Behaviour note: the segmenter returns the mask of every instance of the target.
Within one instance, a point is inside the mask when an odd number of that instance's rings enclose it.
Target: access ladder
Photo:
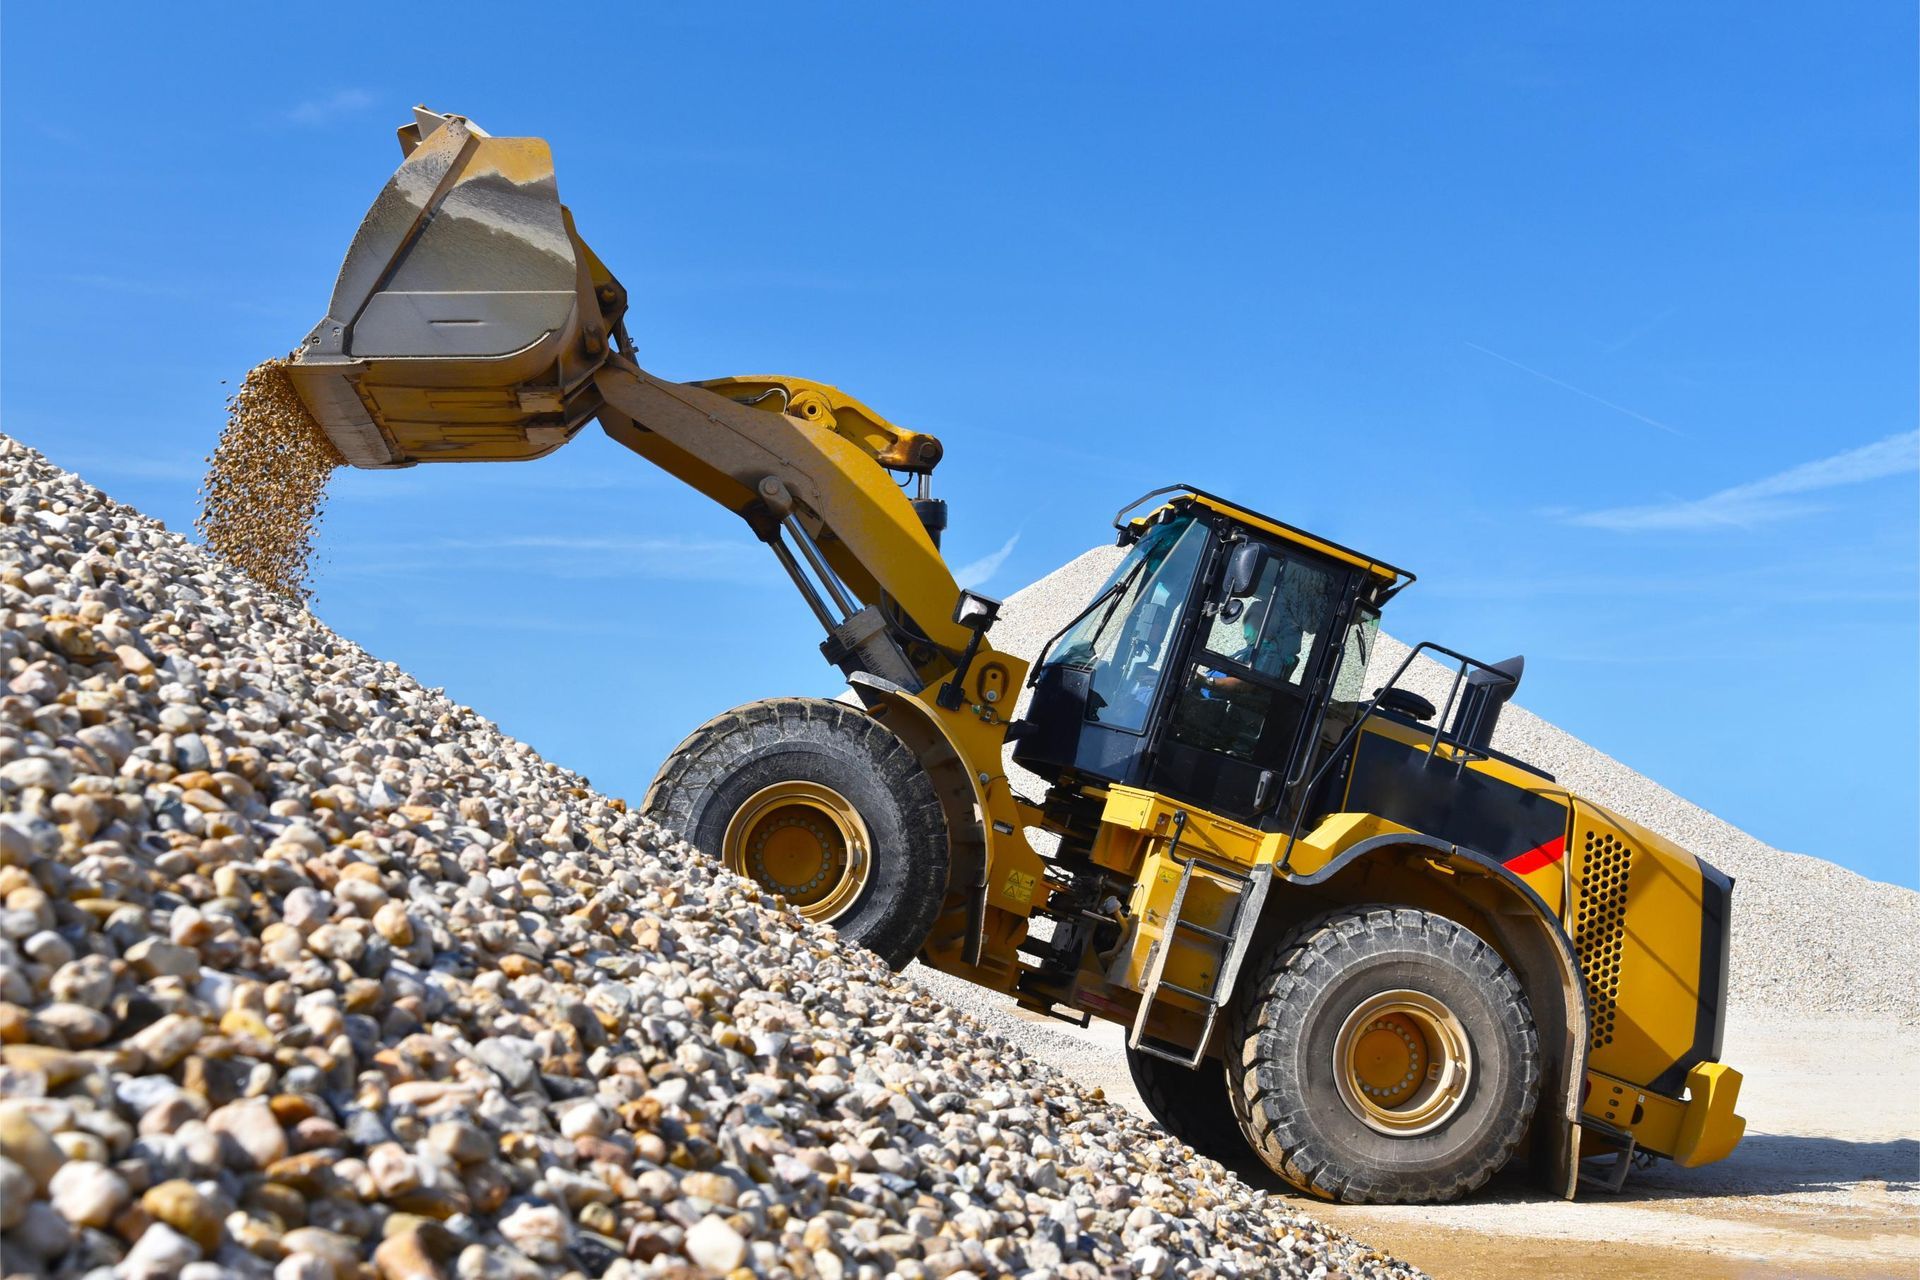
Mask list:
[[[1128,1042],[1129,1047],[1192,1068],[1201,1062],[1222,1005],[1223,993],[1232,993],[1239,968],[1248,950],[1275,869],[1271,862],[1262,863],[1248,872],[1193,856],[1185,860],[1162,933],[1149,960]],[[1165,980],[1164,971],[1176,938],[1182,931],[1205,939],[1221,949],[1209,991],[1192,990]],[[1171,993],[1197,1003],[1205,1014],[1201,1030],[1191,1049],[1184,1045],[1148,1035],[1147,1028],[1161,993]],[[1235,886],[1232,911],[1224,929],[1201,925],[1181,917],[1186,898],[1196,872]],[[1187,814],[1175,814],[1173,839],[1168,854],[1175,862]]]

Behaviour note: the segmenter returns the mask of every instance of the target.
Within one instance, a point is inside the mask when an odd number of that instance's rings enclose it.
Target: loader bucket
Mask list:
[[[462,117],[416,109],[414,122],[399,130],[404,160],[366,214],[342,265],[327,314],[298,348],[287,371],[305,404],[347,461],[359,467],[398,467],[425,461],[523,460],[543,456],[568,440],[599,408],[591,374],[603,363],[624,311],[625,292],[575,233],[570,214],[559,200],[550,150],[540,138],[493,138]]]

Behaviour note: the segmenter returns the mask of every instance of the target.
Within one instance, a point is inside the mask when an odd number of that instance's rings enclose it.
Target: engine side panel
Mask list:
[[[1575,900],[1568,926],[1588,989],[1591,1012],[1591,1059],[1594,1069],[1669,1096],[1679,1097],[1695,1064],[1719,1059],[1726,992],[1731,879],[1666,840],[1595,805],[1576,799],[1567,865]]]
[[[1545,778],[1495,758],[1464,761],[1429,753],[1430,735],[1391,720],[1369,720],[1356,745],[1344,806],[1489,855],[1523,878],[1562,920],[1579,960],[1591,1011],[1591,1065],[1595,1070],[1669,1097],[1681,1096],[1693,1066],[1718,1059],[1724,1018],[1731,880],[1664,838],[1578,797]]]

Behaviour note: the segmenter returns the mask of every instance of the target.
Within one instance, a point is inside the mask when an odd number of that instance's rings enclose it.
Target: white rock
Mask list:
[[[571,1224],[563,1211],[554,1205],[527,1203],[520,1206],[498,1223],[500,1234],[528,1257],[540,1262],[556,1262],[561,1261],[572,1238]]]
[[[334,1268],[328,1261],[310,1252],[293,1252],[284,1257],[276,1266],[273,1273],[273,1280],[335,1280]]]
[[[560,1130],[564,1137],[573,1138],[604,1136],[611,1129],[612,1119],[605,1110],[596,1103],[589,1102],[573,1107],[563,1114],[560,1121]]]
[[[54,1174],[49,1187],[51,1203],[68,1221],[77,1226],[104,1227],[130,1199],[130,1191],[125,1179],[104,1165],[91,1160],[70,1160]]]
[[[182,1267],[201,1258],[201,1251],[193,1241],[163,1223],[154,1222],[147,1226],[114,1271],[119,1280],[166,1280],[179,1274]]]
[[[725,1273],[741,1265],[747,1255],[747,1243],[740,1233],[724,1219],[716,1215],[707,1215],[687,1232],[685,1250],[689,1258],[712,1272]]]
[[[243,1099],[217,1109],[207,1117],[207,1127],[229,1139],[245,1156],[251,1167],[260,1169],[285,1156],[289,1148],[286,1134],[266,1101],[258,1099]]]

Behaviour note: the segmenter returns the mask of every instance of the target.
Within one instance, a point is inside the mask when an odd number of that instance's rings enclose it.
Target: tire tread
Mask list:
[[[642,813],[691,840],[701,798],[737,767],[778,746],[797,739],[838,748],[858,767],[872,769],[884,789],[898,802],[914,855],[927,875],[944,886],[950,864],[945,816],[932,783],[918,759],[897,735],[857,708],[835,701],[817,698],[776,697],[745,704],[719,714],[693,730],[662,763],[642,803]],[[892,936],[868,941],[895,969],[910,961],[938,915],[945,892],[902,895],[887,932]]]
[[[1295,1186],[1321,1198],[1360,1203],[1408,1203],[1452,1200],[1478,1189],[1512,1156],[1526,1132],[1541,1073],[1539,1042],[1520,982],[1494,949],[1465,927],[1444,917],[1403,906],[1342,907],[1303,922],[1273,951],[1259,975],[1230,1011],[1227,1028],[1229,1099],[1246,1138],[1263,1160]],[[1280,1021],[1350,963],[1387,941],[1405,946],[1410,937],[1435,956],[1444,956],[1486,985],[1520,1036],[1519,1073],[1527,1105],[1508,1117],[1490,1160],[1451,1175],[1370,1175],[1366,1170],[1341,1170],[1335,1153],[1319,1147],[1302,1124],[1286,1070],[1279,1065]]]

